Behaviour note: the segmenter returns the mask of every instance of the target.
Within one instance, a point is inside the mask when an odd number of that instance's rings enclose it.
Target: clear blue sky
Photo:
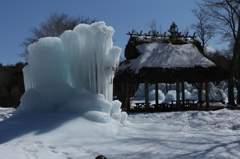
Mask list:
[[[178,25],[179,31],[183,31],[193,23],[198,20],[192,14],[190,9],[197,8],[193,0],[119,0],[0,0],[0,18],[1,22],[0,29],[0,61],[3,65],[14,64],[20,61],[25,62],[25,59],[16,55],[24,51],[20,46],[20,45],[24,38],[30,35],[29,29],[35,26],[38,26],[41,21],[51,13],[58,12],[63,12],[67,13],[71,16],[76,16],[81,15],[106,22],[107,26],[112,26],[115,31],[114,37],[115,45],[121,48],[123,53],[129,37],[126,33],[134,29],[138,31],[142,30],[147,33],[150,29],[147,24],[149,24],[153,19],[157,21],[157,26],[161,25],[161,31],[165,33],[173,21]],[[221,48],[221,46],[213,41],[209,44],[215,48]],[[193,31],[189,30],[192,34]]]

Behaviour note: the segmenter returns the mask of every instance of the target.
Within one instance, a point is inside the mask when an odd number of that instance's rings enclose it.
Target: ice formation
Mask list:
[[[209,82],[209,97],[210,101],[221,102],[227,103],[228,102],[227,93],[227,84],[225,81],[221,81],[219,85],[215,86],[212,82]],[[173,100],[176,100],[176,84],[171,84],[171,88],[169,85],[167,87],[172,90],[170,90],[166,91],[166,84],[164,83],[158,83],[158,95],[159,103],[172,103]],[[194,88],[192,85],[185,82],[184,85],[184,94],[185,99],[187,99],[194,100],[196,103],[199,99],[198,94],[198,89]],[[145,102],[145,96],[144,83],[140,83],[138,89],[135,93],[134,97],[132,97],[132,103],[143,102]],[[149,96],[149,102],[152,104],[156,103],[155,102],[155,85],[150,85],[148,86]],[[203,86],[202,95],[201,97],[204,102],[205,100],[206,92],[205,90],[205,86]],[[237,96],[237,91],[238,90],[234,89],[234,96],[235,100]],[[182,99],[182,88],[180,88],[180,99]],[[135,106],[135,104],[132,105]]]
[[[80,112],[85,112],[90,110],[104,112],[112,115],[112,109],[121,115],[119,103],[116,104],[112,103],[113,93],[113,83],[114,72],[118,64],[121,49],[113,45],[112,37],[114,33],[114,29],[111,27],[107,27],[104,22],[97,22],[90,25],[86,24],[80,24],[72,30],[65,31],[60,37],[50,37],[39,39],[39,41],[30,45],[28,49],[29,53],[28,58],[30,63],[23,69],[24,77],[24,81],[26,93],[23,96],[21,100],[20,110],[70,110]],[[123,118],[125,118],[125,114],[122,114]],[[118,107],[118,111],[114,110]]]
[[[112,80],[114,71],[113,70],[118,63],[120,48],[113,46],[112,37],[114,31],[112,27],[106,27],[105,22],[98,22],[91,25],[81,24],[75,27],[73,31],[70,30],[63,33],[60,38],[54,37],[41,38],[39,41],[29,46],[29,65],[24,68],[24,78],[25,90],[33,88],[39,91],[42,87],[47,87],[53,84],[67,83],[74,88],[83,88],[88,90],[93,93],[99,93],[104,95],[108,101],[112,102]]]

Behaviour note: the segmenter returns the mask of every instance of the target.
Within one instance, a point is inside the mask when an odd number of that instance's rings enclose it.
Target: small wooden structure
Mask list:
[[[124,84],[128,85],[136,83],[145,83],[145,106],[146,110],[149,110],[148,87],[149,84],[155,84],[156,100],[156,105],[158,105],[158,83],[176,83],[176,97],[177,99],[176,104],[178,109],[180,109],[180,85],[182,88],[182,99],[184,99],[184,82],[193,83],[205,83],[206,95],[206,106],[209,107],[209,95],[208,97],[209,89],[208,82],[218,81],[227,79],[229,77],[227,72],[222,68],[215,64],[202,54],[202,50],[201,45],[199,41],[195,40],[194,35],[190,36],[172,37],[164,35],[159,35],[158,33],[152,34],[148,33],[148,34],[129,32],[130,38],[126,46],[125,50],[125,54],[126,60],[121,63],[117,72],[114,79],[114,84]],[[152,47],[151,43],[153,46],[164,47],[166,48],[154,48],[156,52],[150,52],[141,48],[145,47],[146,48]],[[127,107],[130,111],[130,98],[128,94],[127,101]],[[185,52],[179,52],[182,47],[186,47]],[[169,49],[172,53],[168,53]],[[154,53],[154,57],[150,56]],[[179,67],[176,63],[180,63]],[[175,51],[174,48],[178,48]],[[186,58],[181,58],[183,56]],[[166,61],[168,62],[166,66]],[[182,56],[181,53],[184,53]],[[178,57],[178,59],[174,59]],[[181,64],[185,64],[182,66]]]

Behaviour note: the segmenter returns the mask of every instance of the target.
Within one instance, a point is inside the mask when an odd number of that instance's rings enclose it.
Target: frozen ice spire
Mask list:
[[[72,30],[65,31],[59,38],[55,37],[42,38],[37,42],[29,46],[29,64],[23,69],[25,89],[33,88],[39,91],[43,88],[56,84],[66,83],[75,88],[83,88],[88,90],[93,93],[99,93],[104,95],[106,99],[110,102],[112,101],[112,91],[113,87],[112,80],[114,76],[114,69],[118,63],[120,53],[121,49],[113,45],[112,37],[115,30],[111,27],[107,27],[104,22],[97,22],[90,25],[86,24],[80,24]]]

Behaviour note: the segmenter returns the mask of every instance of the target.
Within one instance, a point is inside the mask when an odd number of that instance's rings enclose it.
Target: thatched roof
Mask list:
[[[137,44],[130,39],[125,51],[125,55],[128,59],[119,66],[119,69],[116,73],[114,81],[116,83],[125,83],[129,82],[138,83],[142,83],[146,79],[151,83],[175,83],[176,81],[194,83],[198,82],[213,81],[223,80],[228,78],[227,72],[217,65],[211,61],[200,52],[201,51],[196,45],[191,42],[184,44],[178,45],[174,45],[170,43],[165,43],[161,41],[151,42],[142,42]]]

